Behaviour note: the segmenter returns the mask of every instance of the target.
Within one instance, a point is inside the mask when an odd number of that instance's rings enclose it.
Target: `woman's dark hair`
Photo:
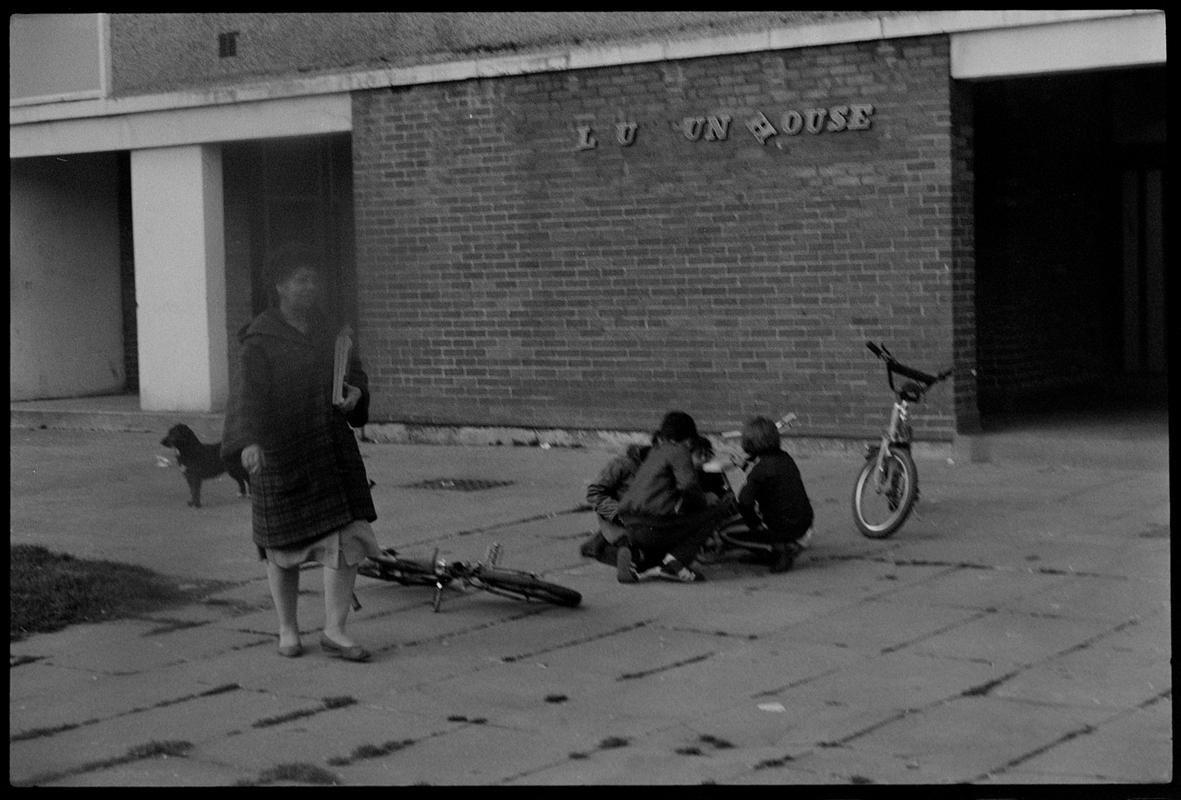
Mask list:
[[[742,429],[741,444],[743,450],[750,455],[755,456],[772,452],[781,449],[780,432],[773,421],[766,417],[758,416],[747,421]]]
[[[271,252],[266,259],[265,271],[268,287],[273,288],[284,281],[299,269],[310,269],[318,273],[320,265],[312,249],[303,243],[292,242],[280,246]]]
[[[660,426],[659,435],[662,441],[673,442],[695,439],[698,435],[696,424],[693,418],[687,413],[680,411],[672,411],[666,414]]]

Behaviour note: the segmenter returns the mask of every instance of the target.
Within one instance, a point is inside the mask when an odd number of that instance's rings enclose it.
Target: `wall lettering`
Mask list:
[[[761,110],[745,120],[745,127],[759,143],[765,145],[776,135],[795,136],[802,134],[817,135],[870,129],[875,108],[872,104],[862,103],[808,108],[801,110],[789,109],[779,116],[778,126]],[[720,142],[728,140],[732,116],[724,114],[712,116],[687,116],[671,126],[690,141]],[[622,147],[632,146],[636,141],[641,125],[633,120],[615,124],[615,141]],[[597,149],[598,142],[591,125],[581,125],[576,127],[577,135],[576,149],[581,151]]]
[[[705,141],[722,141],[728,139],[728,131],[732,118],[728,115],[705,117],[685,117],[680,124],[680,129],[687,139],[691,141],[698,141],[704,136]]]
[[[597,139],[594,137],[591,126],[578,126],[578,144],[577,149],[582,150],[587,150],[597,148]]]

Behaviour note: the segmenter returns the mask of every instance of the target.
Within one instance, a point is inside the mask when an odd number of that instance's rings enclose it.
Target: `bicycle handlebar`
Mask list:
[[[953,373],[954,369],[948,369],[936,375],[931,375],[905,365],[895,359],[888,349],[883,345],[879,345],[867,340],[866,346],[876,356],[886,362],[887,369],[891,374],[891,386],[892,384],[892,374],[898,374],[908,378],[922,382],[929,387],[947,378]]]

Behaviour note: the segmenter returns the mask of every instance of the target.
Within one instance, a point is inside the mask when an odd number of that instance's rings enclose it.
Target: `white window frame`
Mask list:
[[[108,96],[111,83],[111,68],[109,34],[109,13],[95,13],[84,15],[94,17],[98,42],[98,66],[99,88],[16,98],[10,97],[9,106],[15,107],[84,100],[102,99]],[[39,16],[53,16],[47,13]]]

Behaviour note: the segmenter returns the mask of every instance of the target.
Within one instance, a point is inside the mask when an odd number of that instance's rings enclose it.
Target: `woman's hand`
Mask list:
[[[357,387],[347,383],[343,383],[345,397],[343,401],[334,403],[343,413],[348,414],[356,407],[362,396],[361,390]]]
[[[252,444],[243,449],[240,459],[243,466],[250,475],[258,475],[265,464],[265,457],[261,446],[256,444]]]

